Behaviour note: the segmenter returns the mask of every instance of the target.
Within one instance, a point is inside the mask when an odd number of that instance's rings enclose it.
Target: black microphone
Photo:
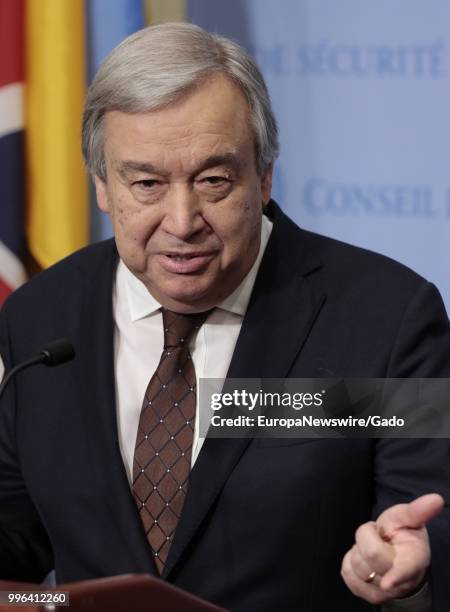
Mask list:
[[[19,372],[31,366],[39,364],[43,364],[50,367],[59,365],[71,360],[75,357],[75,353],[74,348],[70,341],[64,338],[62,338],[48,343],[39,350],[39,354],[17,365],[8,372],[0,386],[0,398],[11,379]]]

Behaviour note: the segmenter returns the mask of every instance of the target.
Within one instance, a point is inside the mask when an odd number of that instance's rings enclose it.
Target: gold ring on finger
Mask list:
[[[372,571],[369,575],[367,579],[365,579],[365,582],[368,583],[372,583],[377,574],[375,571]]]

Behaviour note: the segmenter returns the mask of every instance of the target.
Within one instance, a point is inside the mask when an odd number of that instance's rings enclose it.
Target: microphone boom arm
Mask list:
[[[0,400],[10,380],[19,372],[27,368],[41,363],[48,366],[56,366],[71,360],[74,358],[75,354],[73,346],[68,339],[62,338],[49,343],[44,347],[40,349],[39,354],[19,364],[10,370],[5,376],[0,386]]]

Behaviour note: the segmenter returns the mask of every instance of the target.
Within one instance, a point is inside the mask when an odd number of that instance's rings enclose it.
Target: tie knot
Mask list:
[[[199,329],[211,311],[211,310],[201,313],[187,314],[177,313],[166,309],[162,309],[164,333],[164,348],[173,347],[185,346],[194,332]]]

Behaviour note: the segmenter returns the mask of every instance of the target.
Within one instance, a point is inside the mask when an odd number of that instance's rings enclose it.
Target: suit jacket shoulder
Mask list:
[[[297,334],[297,353],[289,373],[299,376],[360,376],[371,377],[445,376],[449,375],[450,326],[440,295],[435,287],[413,271],[387,257],[300,229],[280,211],[276,205],[270,204],[268,212],[275,224],[262,262],[242,331],[243,336],[248,333],[250,326],[260,332],[269,329],[282,336],[277,353],[295,348],[293,338]],[[249,341],[258,342],[256,335],[249,334]],[[259,365],[255,364],[251,371],[256,377]]]
[[[90,318],[103,311],[103,317],[112,321],[112,311],[111,300],[114,272],[118,257],[115,242],[111,239],[91,245],[76,252],[35,276],[24,285],[16,290],[6,301],[0,313],[0,353],[10,368],[10,351],[13,364],[29,356],[23,353],[23,349],[30,352],[36,349],[42,344],[61,336],[66,336],[82,316]],[[14,349],[8,345],[5,336],[14,332]],[[88,313],[91,306],[94,310]]]

